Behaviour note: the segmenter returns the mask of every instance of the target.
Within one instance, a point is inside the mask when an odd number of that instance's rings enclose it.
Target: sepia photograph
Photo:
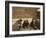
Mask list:
[[[29,2],[20,2],[10,1],[6,1],[5,5],[6,3],[5,8],[6,14],[5,12],[6,17],[5,15],[6,22],[4,23],[6,23],[5,25],[6,33],[5,31],[6,35],[7,36],[11,36],[9,37],[14,36],[21,36],[34,35],[44,35],[44,3],[35,3],[31,2],[33,3]]]
[[[10,4],[10,9],[9,7],[10,11],[9,10],[10,18],[9,16],[10,22],[9,21],[10,26],[9,24],[10,30],[10,34],[17,34],[15,33],[19,34],[17,33],[23,34],[21,33],[25,34],[25,32],[28,33],[38,33],[42,32],[43,26],[43,6],[41,5],[30,5],[18,4]]]
[[[12,7],[12,31],[27,31],[36,30],[40,30],[40,8],[28,7]]]

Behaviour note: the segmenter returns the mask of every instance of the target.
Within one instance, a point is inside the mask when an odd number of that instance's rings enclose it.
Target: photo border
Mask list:
[[[24,36],[31,36],[40,35],[44,35],[45,33],[45,4],[43,3],[31,2],[25,2],[13,1],[5,1],[5,37],[13,37]],[[36,33],[32,34],[23,34],[11,35],[9,33],[9,3],[13,3],[20,4],[27,4],[38,5],[43,5],[43,33],[39,33],[35,34]]]

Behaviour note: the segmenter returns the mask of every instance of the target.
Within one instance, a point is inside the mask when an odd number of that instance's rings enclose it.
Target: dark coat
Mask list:
[[[21,26],[21,21],[23,20],[20,20],[16,21],[16,23],[12,26],[12,30],[15,31],[20,30]]]
[[[23,28],[27,27],[25,28],[27,28],[29,24],[28,20],[25,20],[23,23]]]
[[[40,21],[35,20],[35,23],[32,21],[30,24],[31,27],[35,29],[40,29]]]

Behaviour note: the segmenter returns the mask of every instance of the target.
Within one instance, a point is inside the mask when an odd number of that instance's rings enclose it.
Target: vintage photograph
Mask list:
[[[5,4],[5,35],[6,37],[10,37],[23,36],[27,36],[40,35],[44,35],[45,32],[43,31],[45,31],[44,28],[45,27],[44,22],[45,21],[44,16],[44,3],[38,3],[34,2],[36,3],[32,2],[24,2],[10,1],[6,1]]]
[[[40,8],[32,7],[12,7],[12,31],[27,31],[36,30],[40,30]]]

